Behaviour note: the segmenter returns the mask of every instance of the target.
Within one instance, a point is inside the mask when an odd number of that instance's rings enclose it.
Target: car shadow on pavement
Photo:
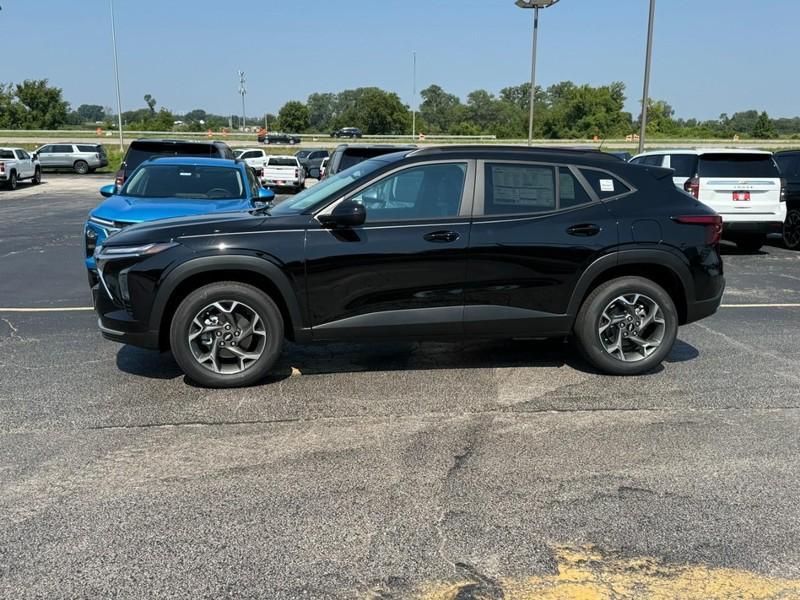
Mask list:
[[[584,373],[600,374],[584,360],[574,346],[562,339],[548,340],[524,340],[435,342],[326,343],[303,345],[288,343],[269,376],[260,385],[278,382],[298,374],[311,375],[388,371],[459,369],[536,368],[553,368],[568,367]],[[117,366],[123,372],[151,379],[174,379],[184,375],[169,353],[161,353],[124,345],[117,354]],[[679,339],[666,359],[667,364],[686,362],[699,357],[699,350]],[[660,366],[643,376],[661,373],[665,367]],[[192,381],[184,377],[185,384],[195,386]]]

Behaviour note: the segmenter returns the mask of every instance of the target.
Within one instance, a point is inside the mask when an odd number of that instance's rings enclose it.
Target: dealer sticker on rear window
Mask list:
[[[614,180],[610,179],[599,179],[601,192],[614,192]]]

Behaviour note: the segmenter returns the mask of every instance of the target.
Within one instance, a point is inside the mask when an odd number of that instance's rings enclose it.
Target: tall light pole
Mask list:
[[[244,71],[239,71],[239,93],[242,98],[242,117],[241,128],[243,132],[246,125],[245,96],[246,94],[246,86],[245,75]]]
[[[534,19],[532,47],[531,85],[529,105],[529,123],[528,146],[532,146],[535,92],[536,66],[539,17],[539,9],[547,8],[555,4],[560,0],[516,0],[515,4],[520,8],[529,9],[533,9]]]
[[[412,100],[411,104],[412,112],[412,140],[416,134],[416,51],[413,51],[412,84]]]
[[[111,27],[114,63],[114,68],[116,84],[116,93],[118,113],[118,122],[119,136],[120,152],[124,151],[123,127],[122,122],[121,97],[120,88],[118,62],[116,38],[114,10],[114,4],[113,0],[109,0],[110,4],[111,18]]]
[[[655,6],[656,0],[650,0],[649,17],[645,67],[643,97],[642,101],[641,124],[638,151],[641,154],[644,150],[647,120],[649,97],[650,74],[651,70],[652,53],[655,11]]]

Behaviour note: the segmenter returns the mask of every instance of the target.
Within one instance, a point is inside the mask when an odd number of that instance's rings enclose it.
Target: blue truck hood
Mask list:
[[[251,202],[247,199],[223,200],[217,200],[161,198],[138,198],[114,195],[108,198],[91,212],[90,216],[113,221],[119,221],[137,223],[160,219],[198,215],[212,213],[248,210],[252,208]]]

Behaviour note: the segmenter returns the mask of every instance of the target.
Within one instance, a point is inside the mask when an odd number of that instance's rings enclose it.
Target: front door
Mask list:
[[[365,205],[367,216],[364,226],[344,230],[309,229],[307,240],[307,283],[309,312],[315,340],[348,339],[388,336],[435,337],[461,334],[467,252],[474,183],[474,160],[427,163],[402,167],[355,191],[348,198]]]
[[[507,337],[542,337],[564,334],[571,321],[566,314],[572,292],[580,276],[591,262],[618,243],[616,220],[593,189],[591,179],[604,189],[620,195],[630,190],[610,174],[600,173],[596,176],[567,165],[503,161],[478,161],[475,208],[468,262],[468,284],[465,301],[464,330],[467,335]]]

